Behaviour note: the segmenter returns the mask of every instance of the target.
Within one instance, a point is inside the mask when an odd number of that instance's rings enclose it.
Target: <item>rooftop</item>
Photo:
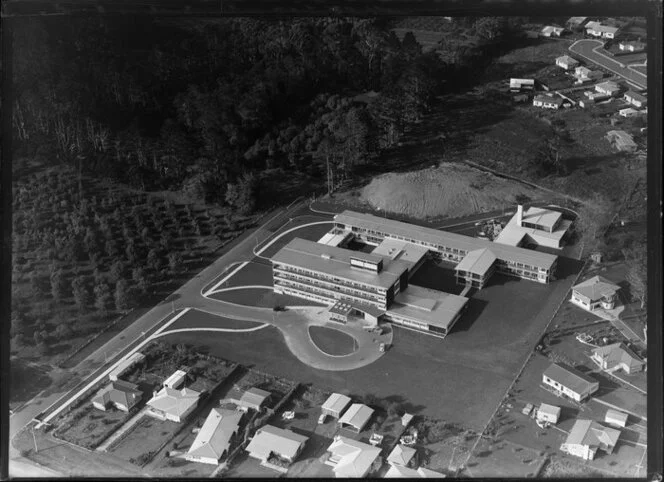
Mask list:
[[[253,456],[264,460],[268,459],[271,453],[290,459],[294,459],[300,448],[308,439],[306,436],[300,435],[288,430],[269,425],[265,425],[257,431],[246,448],[246,451]]]
[[[632,90],[628,90],[624,95],[625,97],[629,97],[634,100],[645,102],[647,101],[647,97],[639,93]]]
[[[469,252],[455,268],[458,271],[464,271],[482,275],[486,274],[496,261],[496,257],[487,247],[482,249],[476,250]]]
[[[350,425],[359,430],[364,427],[371,417],[374,411],[373,409],[363,404],[354,403],[347,409],[337,423]]]
[[[596,301],[601,299],[604,297],[612,297],[621,287],[600,276],[595,276],[574,286],[573,290],[579,294],[587,298],[592,301]]]
[[[559,105],[563,104],[563,99],[557,96],[550,96],[542,94],[541,94],[534,96],[534,101],[546,103],[553,103]]]
[[[271,396],[270,392],[258,388],[252,387],[245,391],[244,392],[236,388],[232,389],[227,397],[239,406],[258,409],[264,403],[267,398]]]
[[[376,286],[386,289],[393,285],[402,273],[408,269],[409,264],[399,260],[385,261],[381,272],[368,271],[352,267],[350,263],[351,258],[361,258],[376,262],[382,260],[380,256],[329,246],[299,238],[295,238],[275,254],[272,258],[273,263],[281,263],[293,266],[316,271],[347,280],[361,283],[372,286]]]
[[[611,81],[606,81],[595,85],[596,90],[612,91],[616,91],[621,89],[620,85],[615,82]]]
[[[462,250],[466,252],[489,247],[494,254],[499,259],[512,261],[549,269],[554,265],[557,256],[546,253],[538,252],[516,247],[494,243],[488,240],[466,236],[460,234],[443,231],[379,217],[370,214],[366,214],[350,211],[345,211],[335,216],[335,222],[349,226],[357,226],[369,230],[388,233],[392,236],[402,237],[404,241],[416,244],[420,241],[443,247]]]
[[[605,422],[611,422],[613,421],[621,423],[622,425],[626,424],[627,420],[628,420],[629,416],[628,414],[617,410],[612,409],[608,409],[605,415]]]
[[[423,247],[389,238],[385,238],[371,253],[392,260],[400,260],[415,265],[427,254],[428,250]]]
[[[380,455],[381,449],[377,447],[342,436],[336,436],[334,440],[327,450],[331,454],[328,463],[333,466],[336,477],[345,478],[356,477],[364,477],[369,471],[373,463]]]
[[[396,465],[392,465],[383,477],[386,478],[445,478],[445,475],[423,467],[416,469]]]
[[[134,401],[138,400],[142,397],[142,393],[135,384],[121,380],[111,382],[106,388],[93,398],[93,402],[97,402],[104,405],[109,402],[118,403],[128,407],[132,405]]]
[[[545,226],[550,228],[558,223],[557,229],[552,232],[518,225],[516,213],[509,221],[494,241],[496,243],[515,246],[521,242],[523,237],[527,235],[540,245],[545,240],[550,241],[554,241],[558,244],[573,222],[566,220],[560,220],[562,214],[558,212],[544,209],[530,207],[523,215],[523,221],[541,226]]]
[[[419,321],[448,330],[455,317],[468,302],[468,298],[457,295],[429,289],[413,285],[409,285],[407,289],[397,294],[392,305],[389,308],[388,313]]]
[[[642,367],[645,362],[621,342],[620,342],[609,345],[593,349],[593,352],[599,356],[606,359],[610,367],[623,363],[627,365],[632,369]]]
[[[543,375],[557,382],[576,393],[582,393],[588,390],[594,385],[599,384],[596,380],[565,364],[561,363],[553,363],[544,371]]]
[[[230,445],[230,441],[233,433],[237,432],[239,424],[243,414],[238,411],[213,408],[206,419],[190,448],[187,455],[198,457],[215,458],[219,460],[228,449]]]
[[[538,411],[539,412],[550,415],[556,416],[560,416],[561,411],[561,407],[556,406],[544,403],[541,403],[539,408]]]
[[[167,387],[163,387],[151,400],[148,401],[148,405],[157,410],[179,416],[181,413],[185,413],[194,405],[198,403],[200,393],[188,388],[180,390]]]
[[[563,55],[563,56],[557,58],[556,61],[563,62],[570,64],[578,64],[579,62],[575,59],[567,55]]]
[[[322,406],[322,409],[329,410],[335,412],[340,413],[351,403],[351,399],[347,396],[339,393],[332,393],[324,403]]]
[[[407,466],[417,452],[415,448],[405,446],[401,444],[397,444],[387,458],[388,463],[392,465],[396,465]]]
[[[620,435],[620,431],[615,429],[605,427],[598,423],[592,420],[576,420],[564,444],[572,444],[585,445],[591,447],[597,448],[601,445],[605,445],[611,447],[615,446]]]

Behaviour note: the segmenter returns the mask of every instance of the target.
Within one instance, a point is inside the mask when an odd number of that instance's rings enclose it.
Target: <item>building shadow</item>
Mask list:
[[[468,302],[468,307],[450,331],[450,335],[456,332],[467,331],[471,328],[474,323],[480,316],[489,303],[487,301],[474,298],[471,298]]]

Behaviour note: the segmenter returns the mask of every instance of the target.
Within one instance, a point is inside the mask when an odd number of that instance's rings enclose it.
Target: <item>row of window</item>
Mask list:
[[[282,285],[310,292],[321,294],[328,294],[327,300],[334,299],[346,299],[363,303],[369,303],[383,310],[386,310],[386,302],[378,302],[364,298],[357,297],[347,293],[339,292],[335,292],[331,290],[313,286],[309,284],[304,284],[296,281],[283,279],[275,279],[275,285]]]
[[[386,297],[367,293],[367,292],[340,285],[334,283],[317,280],[309,277],[286,272],[276,271],[274,273],[275,279],[281,279],[297,281],[308,285],[319,286],[331,291],[335,290],[350,294],[362,298],[367,298],[377,302],[384,302]]]
[[[389,313],[385,316],[389,319],[394,322],[408,326],[414,327],[423,330],[428,331],[428,324],[421,322],[415,321],[408,319]]]
[[[385,294],[387,290],[362,283],[357,282],[340,278],[316,271],[275,263],[274,268],[282,271],[283,272],[292,272],[301,274],[311,278],[324,280],[328,280],[337,284],[348,285],[360,288],[364,291],[380,294]]]
[[[321,302],[325,304],[329,304],[331,299],[323,297],[302,291],[289,288],[290,287],[283,287],[279,286],[274,288],[276,292],[280,292],[294,296]]]

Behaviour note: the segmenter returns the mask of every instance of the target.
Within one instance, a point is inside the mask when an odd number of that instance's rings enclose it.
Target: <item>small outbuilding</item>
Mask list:
[[[588,397],[599,390],[599,382],[594,379],[567,365],[562,363],[552,363],[543,373],[542,383],[547,386],[555,390],[555,392],[566,396],[575,401],[580,402],[588,398]]]
[[[608,409],[605,418],[605,423],[615,426],[624,427],[626,426],[629,415],[626,413],[612,409]]]
[[[387,458],[387,462],[391,465],[396,465],[404,467],[409,467],[411,464],[416,454],[416,449],[412,447],[408,447],[401,444],[397,444]]]
[[[560,417],[561,411],[561,407],[550,405],[545,403],[541,403],[537,411],[537,419],[544,422],[548,422],[553,424],[557,424]]]
[[[351,402],[351,400],[348,396],[338,393],[332,393],[324,403],[321,408],[323,414],[339,419],[348,406]]]
[[[342,428],[345,428],[357,433],[361,432],[368,423],[373,414],[374,410],[363,404],[352,404],[339,420],[338,423]]]
[[[227,398],[230,402],[235,404],[241,411],[247,412],[251,409],[252,410],[260,411],[264,405],[270,398],[272,394],[267,391],[253,387],[243,392],[236,388],[232,389]]]

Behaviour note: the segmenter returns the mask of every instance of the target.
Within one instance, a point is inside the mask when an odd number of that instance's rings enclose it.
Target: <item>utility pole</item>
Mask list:
[[[32,431],[34,445],[35,449],[35,453],[38,453],[38,448],[36,440],[36,437],[34,431],[34,426],[31,427],[31,433]]]

